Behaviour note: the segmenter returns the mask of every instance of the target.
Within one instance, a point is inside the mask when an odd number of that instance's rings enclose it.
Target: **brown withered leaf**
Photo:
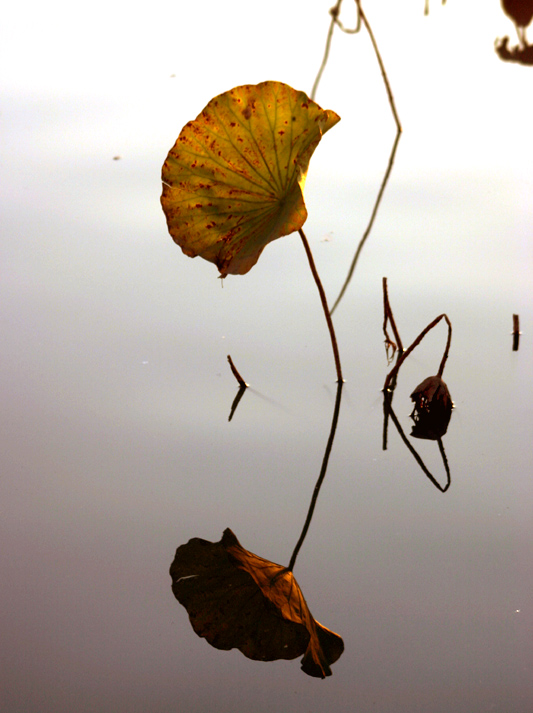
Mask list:
[[[233,532],[228,528],[224,531],[221,541],[213,543],[196,537],[178,548],[170,570],[173,594],[187,610],[194,631],[216,648],[226,650],[237,648],[250,659],[264,661],[295,658],[302,655],[302,670],[310,676],[324,678],[332,674],[330,666],[340,657],[344,649],[343,639],[316,621],[311,614],[293,574],[281,566],[255,555],[242,547]]]

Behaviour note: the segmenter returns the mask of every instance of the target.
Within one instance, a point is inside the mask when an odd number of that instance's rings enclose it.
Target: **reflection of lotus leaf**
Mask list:
[[[170,570],[173,591],[177,599],[187,609],[194,631],[216,648],[226,650],[237,648],[250,659],[265,661],[294,658],[303,655],[302,668],[308,675],[322,678],[331,675],[330,665],[340,657],[344,648],[342,638],[317,622],[312,616],[293,574],[281,566],[264,559],[244,549],[230,529],[226,529],[220,542],[213,543],[196,537],[178,548]]]
[[[216,264],[223,278],[228,274],[245,274],[256,263],[264,247],[271,241],[300,229],[307,217],[302,191],[310,159],[323,134],[340,120],[334,112],[323,110],[303,93],[279,82],[268,81],[260,84],[237,87],[212,99],[199,116],[183,128],[162,169],[163,191],[161,199],[170,234],[186,255],[193,257],[198,255]]]

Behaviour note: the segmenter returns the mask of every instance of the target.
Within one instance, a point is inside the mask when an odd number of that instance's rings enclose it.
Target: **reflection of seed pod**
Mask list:
[[[445,434],[450,420],[453,404],[449,391],[444,381],[438,376],[432,376],[427,378],[417,386],[410,396],[415,405],[411,414],[414,424],[411,435],[418,438],[436,440]]]

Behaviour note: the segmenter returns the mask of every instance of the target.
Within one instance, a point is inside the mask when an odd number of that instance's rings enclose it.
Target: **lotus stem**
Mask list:
[[[298,230],[305,249],[313,276],[318,289],[328,327],[331,339],[337,376],[337,381],[341,384],[343,381],[342,372],[337,342],[335,332],[326,297],[321,281],[316,268],[310,247],[306,237],[302,229]]]

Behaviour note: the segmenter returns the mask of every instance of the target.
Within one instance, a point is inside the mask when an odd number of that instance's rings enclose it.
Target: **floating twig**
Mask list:
[[[239,384],[241,388],[246,388],[249,386],[248,385],[244,380],[235,366],[232,359],[230,355],[228,355],[227,358],[231,368],[232,372]]]
[[[512,346],[513,351],[518,351],[519,347],[520,334],[521,334],[519,327],[519,314],[513,314],[513,348]]]
[[[248,386],[235,366],[232,359],[230,355],[228,355],[227,358],[232,372],[236,379],[239,384],[239,389],[235,397],[231,407],[229,416],[228,421],[231,421],[238,405],[242,397]]]

